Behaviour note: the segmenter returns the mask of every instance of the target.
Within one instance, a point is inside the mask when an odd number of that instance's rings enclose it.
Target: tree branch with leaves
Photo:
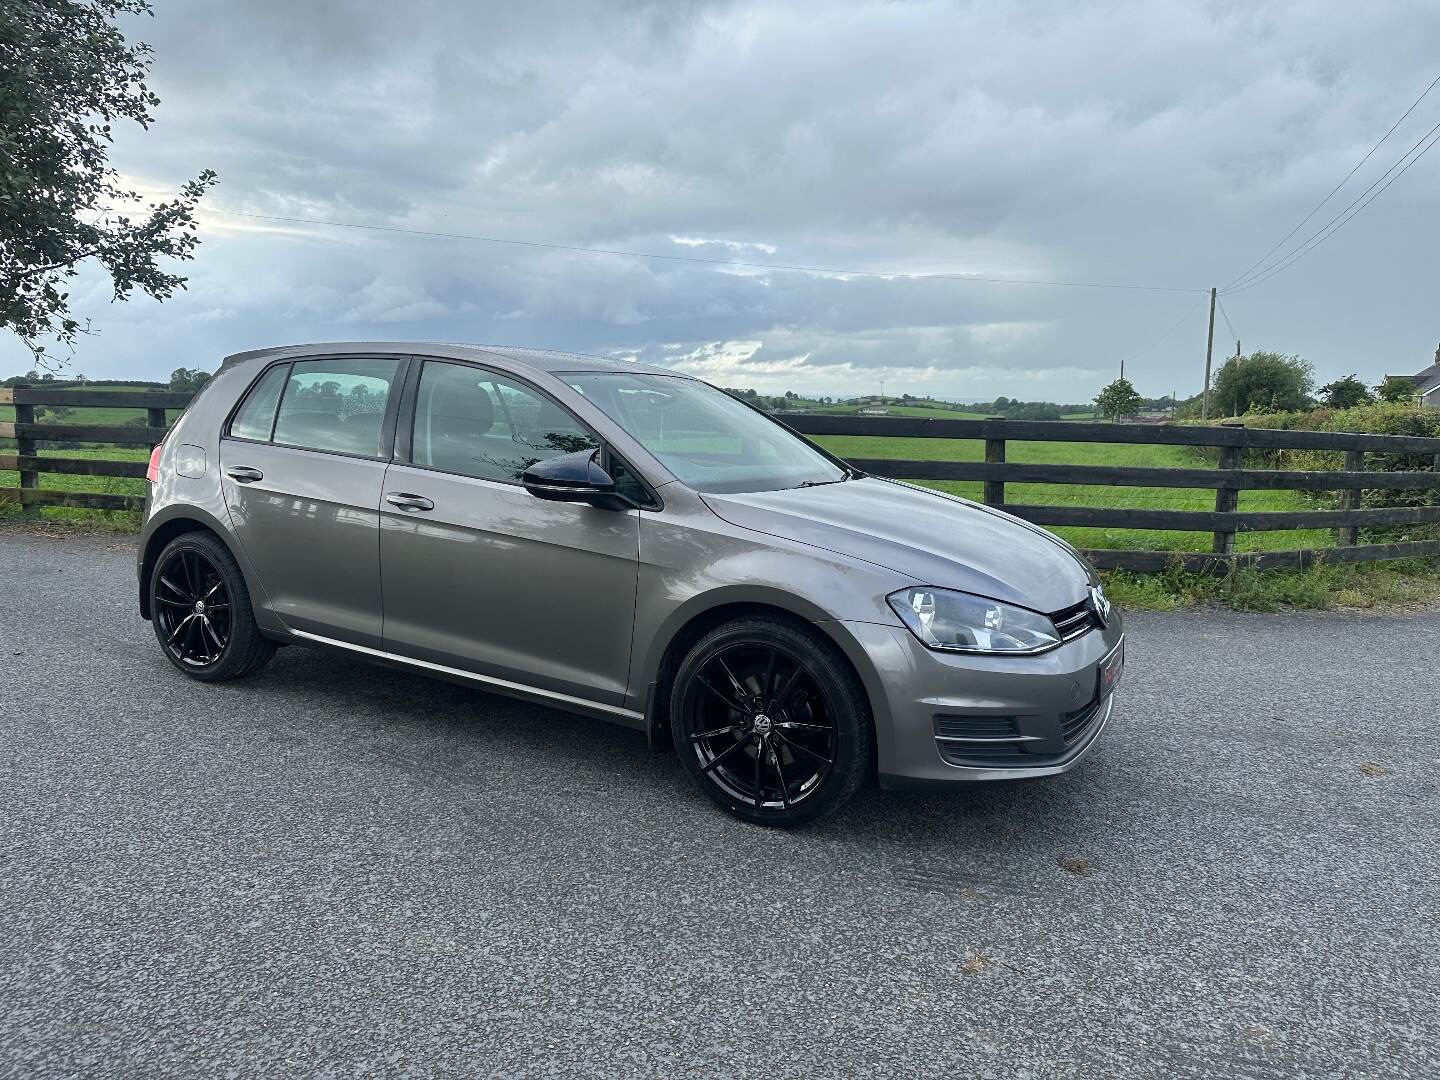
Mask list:
[[[148,130],[160,100],[146,83],[153,54],[148,44],[128,42],[114,22],[121,16],[151,15],[150,0],[6,0],[0,4],[0,326],[15,333],[31,351],[38,366],[54,371],[64,363],[47,350],[47,340],[70,352],[89,327],[71,313],[67,287],[85,262],[97,262],[110,276],[114,300],[127,300],[136,290],[162,301],[184,287],[187,279],[164,268],[162,260],[189,260],[197,244],[195,213],[199,199],[216,180],[214,171],[204,170],[168,201],[150,202],[125,185],[109,161],[115,123],[133,122]]]

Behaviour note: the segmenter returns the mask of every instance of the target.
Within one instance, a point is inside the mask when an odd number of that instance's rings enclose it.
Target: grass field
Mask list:
[[[989,414],[974,412],[961,412],[945,409],[932,407],[887,405],[887,415],[894,416],[939,418],[950,419],[987,419]],[[852,408],[843,411],[853,413],[856,411]]]
[[[947,419],[981,420],[990,418],[990,413],[967,411],[958,411],[930,406],[911,406],[888,404],[886,407],[888,416],[925,417]],[[802,411],[835,415],[859,415],[860,406],[850,405],[806,405],[802,406]],[[1089,420],[1094,418],[1094,413],[1063,414],[1061,420]]]
[[[146,492],[145,480],[133,478],[41,473],[39,486],[44,489],[143,496]],[[63,521],[122,532],[136,531],[140,523],[140,516],[137,512],[92,510],[66,507],[44,507],[40,513],[41,519]],[[46,449],[42,447],[42,456],[76,458],[142,461],[148,460],[149,449],[141,447],[115,447],[88,449]],[[0,520],[18,518],[21,512],[17,504],[0,500]],[[18,487],[19,477],[17,471],[0,469],[0,488]],[[5,451],[13,454],[13,441]]]

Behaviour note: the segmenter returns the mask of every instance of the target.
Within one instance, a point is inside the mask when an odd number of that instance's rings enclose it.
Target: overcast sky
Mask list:
[[[157,126],[121,140],[113,160],[138,185],[169,191],[205,167],[221,174],[207,207],[654,253],[918,275],[870,277],[723,267],[257,221],[206,212],[189,291],[161,305],[144,299],[111,306],[101,280],[84,278],[73,301],[100,333],[83,341],[74,364],[92,377],[162,376],[178,365],[213,368],[226,353],[269,344],[370,338],[494,342],[643,356],[725,385],[829,394],[896,393],[1087,400],[1132,356],[1126,371],[1145,395],[1200,390],[1205,342],[1204,294],[926,280],[928,273],[1204,289],[1236,279],[1335,185],[1440,71],[1440,6],[1430,0],[1053,3],[583,3],[440,0],[156,0],[156,18],[136,21],[132,34],[156,46]],[[1440,151],[1424,158],[1351,223],[1289,270],[1224,302],[1244,346],[1302,354],[1324,380],[1356,370],[1367,381],[1425,366],[1440,337]],[[1324,224],[1440,119],[1440,86],[1297,238]],[[0,345],[3,372],[29,366],[9,338]],[[1234,349],[1233,334],[1217,319],[1216,360]]]

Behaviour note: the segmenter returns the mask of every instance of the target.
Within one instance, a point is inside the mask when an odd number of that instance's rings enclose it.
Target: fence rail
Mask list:
[[[194,394],[163,391],[108,391],[24,386],[0,389],[0,406],[9,405],[14,408],[15,420],[0,423],[0,438],[16,440],[15,453],[0,451],[0,470],[13,470],[19,473],[19,487],[0,489],[0,500],[18,503],[26,514],[34,515],[45,506],[136,511],[143,509],[143,496],[102,492],[61,490],[39,487],[42,473],[138,479],[146,475],[145,461],[43,456],[39,444],[46,442],[75,442],[114,446],[153,446],[163,438],[169,427],[167,410],[184,409]],[[145,425],[100,425],[36,422],[36,408],[45,406],[69,408],[124,408],[145,410]]]
[[[1362,508],[1364,490],[1440,489],[1440,438],[1244,428],[1240,426],[1199,426],[786,414],[783,421],[802,434],[977,440],[983,443],[984,461],[854,458],[851,464],[874,475],[909,480],[979,481],[983,484],[983,501],[1040,525],[1211,532],[1211,552],[1093,548],[1085,552],[1098,567],[1157,571],[1176,564],[1206,572],[1225,572],[1239,565],[1260,568],[1303,567],[1319,561],[1346,562],[1440,555],[1440,539],[1357,544],[1360,527],[1440,524],[1440,505]],[[15,501],[31,514],[46,506],[136,511],[143,507],[142,496],[39,487],[41,474],[142,479],[147,465],[140,461],[43,455],[39,443],[54,441],[149,447],[168,431],[167,410],[184,408],[193,395],[163,391],[106,391],[36,387],[0,388],[0,405],[13,405],[15,420],[0,423],[0,437],[16,440],[15,453],[0,452],[0,470],[18,471],[19,487],[0,489],[0,500]],[[1008,443],[1038,441],[1214,447],[1220,451],[1217,468],[1166,468],[1008,462]],[[1065,484],[1214,490],[1214,511],[1022,504],[1006,501],[1007,483]],[[1252,448],[1344,451],[1344,468],[1336,471],[1245,468],[1242,454]],[[1339,508],[1295,511],[1239,511],[1238,493],[1248,490],[1339,491]],[[1337,547],[1236,553],[1235,537],[1244,532],[1335,528]],[[37,423],[36,409],[43,407],[145,409],[144,426]],[[1416,455],[1431,460],[1430,468],[1393,471],[1366,469],[1366,453]]]
[[[978,440],[984,443],[984,461],[868,458],[849,458],[858,469],[899,480],[983,481],[983,502],[1040,525],[1211,532],[1210,553],[1095,548],[1084,552],[1098,567],[1156,571],[1178,563],[1189,569],[1220,574],[1238,566],[1261,568],[1304,567],[1320,561],[1349,562],[1440,555],[1440,540],[1417,540],[1380,544],[1358,544],[1358,529],[1369,526],[1440,524],[1440,505],[1362,508],[1363,491],[1440,489],[1440,439],[1412,436],[1255,429],[1237,425],[1195,426],[1068,422],[787,414],[782,419],[797,431],[810,436],[866,436]],[[1019,441],[1170,445],[1219,449],[1216,468],[1167,468],[1018,463],[1007,460],[1007,443]],[[1015,504],[1006,501],[1007,482],[1214,490],[1215,510],[1207,511]],[[1240,511],[1237,496],[1244,490],[1340,491],[1340,508],[1303,511]],[[1242,455],[1251,448],[1344,451],[1344,469],[1334,471],[1245,468]],[[1243,532],[1335,528],[1336,547],[1236,553],[1235,537]],[[1431,468],[1394,471],[1366,469],[1365,453],[1405,454],[1431,458]]]
[[[1439,453],[1440,439],[1419,436],[1249,428],[1239,425],[1203,426],[1066,421],[1017,421],[996,418],[983,420],[913,417],[888,417],[793,413],[778,417],[794,429],[808,435],[856,435],[1015,441],[1048,441],[1231,447],[1243,449],[1313,449],[1426,454]]]

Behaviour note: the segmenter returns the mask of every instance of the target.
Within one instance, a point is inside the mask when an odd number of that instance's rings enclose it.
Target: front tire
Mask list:
[[[256,624],[244,578],[232,554],[218,538],[208,532],[190,532],[173,539],[158,556],[149,582],[152,623],[159,645],[172,664],[192,679],[210,682],[226,681],[253,673],[270,660],[276,644],[264,637]]]
[[[830,813],[848,801],[863,782],[870,765],[873,726],[864,687],[834,645],[797,620],[751,616],[726,623],[707,633],[691,647],[677,670],[670,697],[671,732],[682,762],[708,797],[738,818],[768,826],[799,825]]]

